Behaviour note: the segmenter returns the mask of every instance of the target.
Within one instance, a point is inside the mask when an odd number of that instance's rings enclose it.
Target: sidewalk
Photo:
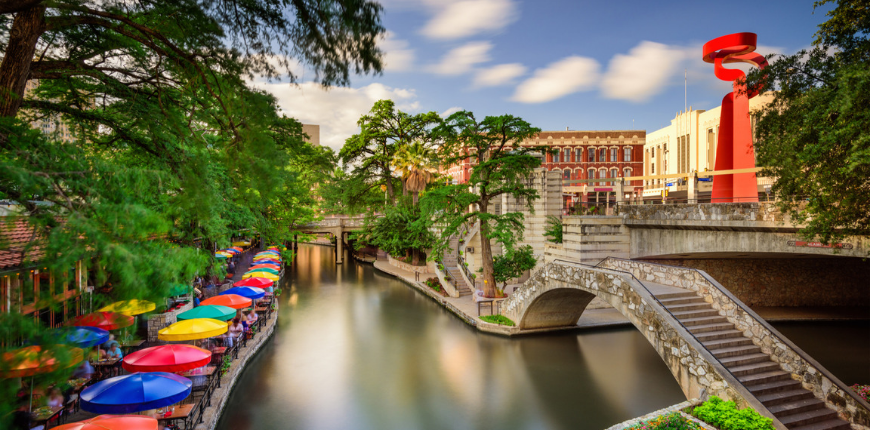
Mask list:
[[[480,330],[486,332],[504,335],[513,335],[519,333],[519,329],[515,327],[508,327],[484,322],[478,318],[477,303],[473,302],[472,295],[458,298],[442,296],[432,290],[422,282],[415,281],[415,273],[390,265],[387,261],[379,260],[373,263],[376,269],[394,276],[431,297],[466,322]],[[587,309],[580,318],[576,327],[523,331],[523,334],[529,333],[548,332],[581,328],[587,328],[632,325],[625,317],[614,308],[605,309]],[[482,315],[489,315],[489,306],[481,308]]]

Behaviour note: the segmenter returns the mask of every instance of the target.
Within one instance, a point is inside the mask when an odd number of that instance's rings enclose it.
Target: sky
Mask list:
[[[563,0],[381,0],[386,35],[378,44],[385,53],[385,69],[381,75],[353,76],[351,86],[325,89],[313,81],[314,73],[299,66],[300,83],[254,81],[254,85],[275,94],[284,113],[305,123],[321,125],[321,143],[338,151],[346,139],[358,131],[357,121],[378,99],[392,99],[403,112],[415,113],[434,111],[444,116],[462,109],[474,112],[476,117],[509,114],[520,117],[542,130],[656,130],[666,126],[687,104],[696,110],[718,107],[724,95],[731,91],[731,84],[714,78],[713,65],[702,62],[701,45],[714,38],[737,32],[756,32],[760,54],[791,54],[810,45],[830,6],[813,9],[813,0],[689,1],[611,0],[607,1]]]

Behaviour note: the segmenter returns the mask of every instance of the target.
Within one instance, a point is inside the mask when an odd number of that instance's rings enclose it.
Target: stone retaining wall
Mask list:
[[[731,203],[697,204],[640,205],[625,205],[619,206],[619,215],[631,223],[635,221],[645,222],[653,220],[668,221],[723,221],[732,222],[736,221],[745,222],[768,222],[793,227],[789,218],[776,207],[775,203],[760,202],[758,203]]]
[[[147,323],[147,333],[148,331],[147,340],[151,343],[159,342],[158,335],[159,330],[177,322],[177,315],[193,308],[192,300],[179,309],[173,311],[149,316]]]
[[[631,273],[640,280],[689,289],[704,297],[708,303],[730,322],[765,353],[785,371],[791,373],[793,379],[801,381],[804,388],[811,391],[831,409],[836,410],[841,418],[862,428],[870,428],[870,405],[834,376],[768,324],[708,275],[701,271],[677,267],[653,264],[629,260],[607,259],[600,266]]]
[[[389,264],[404,270],[413,272],[417,272],[423,274],[431,274],[433,273],[428,265],[420,266],[414,266],[408,263],[397,260],[388,254],[387,256]]]
[[[716,428],[685,413],[681,412],[683,409],[695,406],[701,403],[698,399],[693,399],[647,414],[643,416],[628,420],[608,428],[605,430],[622,430],[633,426],[642,421],[646,421],[672,412],[678,412],[688,420],[695,422],[702,428],[706,430],[717,430]]]

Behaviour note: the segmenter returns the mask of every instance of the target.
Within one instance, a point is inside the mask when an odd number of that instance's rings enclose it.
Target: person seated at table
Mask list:
[[[47,406],[53,408],[60,407],[64,405],[65,401],[64,397],[59,388],[55,387],[50,390],[47,399]]]
[[[101,346],[97,346],[89,352],[88,357],[88,361],[95,363],[101,361],[105,359],[106,354],[105,350],[103,350]]]
[[[237,339],[241,333],[243,333],[245,329],[243,325],[240,322],[240,317],[235,317],[232,322],[229,326],[228,331],[229,337],[233,339]]]
[[[258,315],[255,309],[251,309],[248,313],[246,317],[247,321],[249,327],[253,327],[256,323],[258,319]]]
[[[109,334],[108,340],[104,343],[104,348],[106,348],[106,350],[110,350],[113,346],[115,346],[119,345],[119,342],[115,340],[115,335],[113,334]]]
[[[90,380],[95,372],[93,367],[88,360],[84,360],[76,369],[73,373],[71,377],[75,379],[86,379]]]
[[[123,354],[119,345],[116,341],[113,345],[111,345],[106,353],[106,358],[111,360],[115,359],[119,359],[123,358]]]

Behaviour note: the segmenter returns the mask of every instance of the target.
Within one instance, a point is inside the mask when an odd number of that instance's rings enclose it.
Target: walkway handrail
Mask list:
[[[696,272],[712,286],[734,303],[739,309],[751,317],[771,334],[777,338],[780,342],[788,347],[804,361],[811,366],[828,379],[845,393],[868,411],[870,411],[870,404],[862,398],[850,387],[846,385],[829,371],[774,328],[765,320],[753,311],[723,286],[716,281],[705,272],[701,270],[687,267],[671,266],[659,263],[648,262],[644,261],[643,264],[650,264],[683,270]],[[614,257],[607,257],[597,264],[596,268],[611,270],[623,272],[619,270],[601,267],[598,266],[608,260],[613,260],[629,262],[635,262],[631,260]],[[828,399],[820,399],[827,403]],[[632,273],[632,278],[636,279]]]

